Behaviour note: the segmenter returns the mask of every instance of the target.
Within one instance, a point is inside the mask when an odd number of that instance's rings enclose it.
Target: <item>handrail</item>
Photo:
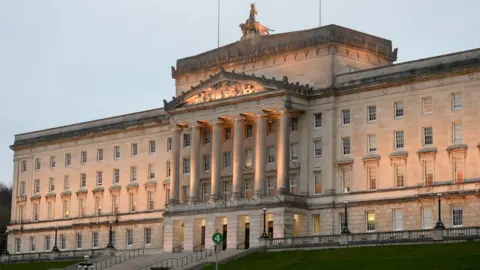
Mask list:
[[[94,263],[94,265],[93,269],[96,270],[100,270],[105,269],[112,266],[144,255],[144,248],[139,248],[141,249],[133,249],[121,254],[109,259]]]
[[[148,270],[152,267],[162,267],[175,268],[182,267],[187,265],[204,259],[208,257],[213,255],[215,252],[215,246],[212,246],[201,251],[197,252],[178,258],[168,258],[154,263],[149,265],[143,266],[142,267],[137,269],[138,270]]]
[[[200,251],[203,251],[205,249],[205,245],[203,244],[202,244],[195,246],[193,249],[194,252],[197,252],[199,247],[200,247]]]
[[[178,253],[183,251],[184,249],[183,245],[182,244],[177,246],[176,246],[172,248],[172,252],[174,253]]]
[[[236,245],[236,247],[237,250],[240,250],[240,246],[242,246],[242,244],[245,248],[245,242],[242,242]]]

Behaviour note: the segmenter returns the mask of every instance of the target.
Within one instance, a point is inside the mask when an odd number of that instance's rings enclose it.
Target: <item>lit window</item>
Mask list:
[[[369,232],[375,231],[375,229],[376,217],[375,212],[367,212],[366,214],[367,220],[366,227],[366,231]]]
[[[423,108],[423,114],[425,115],[432,114],[433,110],[433,100],[431,96],[426,97],[422,98]]]
[[[120,179],[120,170],[118,169],[113,169],[113,183],[115,184],[119,183]]]
[[[392,213],[393,213],[392,221],[393,225],[393,230],[395,231],[399,231],[403,230],[403,210],[399,209],[394,209]]]
[[[36,158],[35,161],[35,170],[37,170],[37,171],[41,169],[41,160],[40,158]]]
[[[224,152],[223,156],[224,162],[224,168],[231,168],[232,164],[232,153],[230,152]]]
[[[81,164],[86,164],[87,160],[87,151],[81,151]]]
[[[151,154],[156,152],[156,142],[155,140],[151,140],[150,142],[149,140],[149,153]]]
[[[452,177],[453,181],[457,184],[460,184],[464,182],[464,157],[462,156],[454,156],[452,159],[452,171],[453,175]]]
[[[253,125],[251,124],[247,124],[245,127],[245,137],[248,138],[254,137],[253,136]]]
[[[404,131],[395,131],[395,149],[403,149],[404,147]]]
[[[203,144],[209,144],[211,141],[211,134],[210,130],[204,130],[203,133]]]
[[[298,145],[297,143],[294,143],[290,144],[290,158],[292,161],[297,160],[298,160],[298,152],[297,154]],[[253,152],[252,150],[252,154],[253,156]]]
[[[314,127],[317,128],[321,128],[322,126],[322,113],[316,113],[318,114],[314,114]]]
[[[146,245],[150,245],[152,241],[151,234],[151,228],[145,228],[145,243]]]
[[[50,159],[50,166],[51,168],[55,168],[56,166],[56,158],[55,156],[51,156]]]
[[[346,193],[351,191],[351,168],[349,167],[342,167],[340,170],[340,176],[342,181],[342,185],[343,191],[344,192]]]
[[[63,218],[69,218],[70,210],[70,205],[69,200],[63,200]]]
[[[453,93],[451,99],[452,97],[452,110],[461,110],[463,107],[463,98],[461,93]]]
[[[320,234],[320,215],[318,214],[314,215],[312,215],[313,219],[313,233],[316,234]]]
[[[97,161],[102,161],[104,160],[103,153],[103,149],[97,149]]]
[[[434,181],[434,165],[433,160],[429,159],[422,161],[423,173],[423,181],[425,186],[432,186]]]
[[[395,175],[395,186],[398,187],[404,187],[405,185],[405,165],[401,164],[396,164],[394,165]]]
[[[456,122],[458,123],[453,123],[452,132],[452,142],[455,143],[461,143],[463,140],[463,127],[462,123]]]
[[[455,227],[462,227],[463,225],[463,211],[462,207],[461,207],[456,206],[452,207],[452,226]]]
[[[86,175],[85,173],[81,173],[80,178],[80,188],[86,187]]]
[[[155,165],[153,164],[149,164],[148,168],[149,176],[148,176],[149,178],[147,179],[151,180],[155,180],[156,175],[155,174]],[[184,158],[184,162],[185,164],[185,160]]]
[[[373,166],[368,166],[370,167],[367,167],[368,187],[368,189],[373,190],[377,188],[377,168]]]
[[[121,155],[120,150],[120,146],[115,146],[114,149],[114,157],[116,160],[120,159],[120,153]]]
[[[322,156],[322,141],[321,139],[317,139],[315,140],[314,141],[314,157],[317,158]]]
[[[184,158],[183,159],[183,173],[185,174],[189,174],[190,172],[190,158],[188,157]]]
[[[131,155],[133,156],[137,156],[138,152],[138,144],[136,143],[132,143],[131,146]]]
[[[292,118],[291,121],[291,131],[295,131],[298,130],[298,118]]]
[[[132,246],[133,244],[133,230],[131,229],[127,229],[127,238],[126,236],[127,240],[126,238],[127,242],[127,246]]]
[[[433,145],[433,128],[431,127],[425,127],[424,126],[423,131],[424,141],[423,139],[424,146],[429,146]]]
[[[232,137],[231,128],[227,127],[229,128],[224,128],[224,141],[232,140],[231,139]]]
[[[367,109],[368,113],[367,118],[367,122],[371,123],[376,121],[377,115],[376,110],[376,106],[368,106]]]
[[[342,151],[343,155],[347,155],[351,153],[350,145],[351,145],[350,137],[345,137],[343,138],[342,139]]]
[[[99,186],[103,185],[103,173],[101,171],[97,171],[97,186]]]
[[[251,149],[247,149],[245,152],[245,166],[246,168],[250,168],[253,167],[253,158],[254,160],[253,154],[253,150]]]
[[[342,112],[342,121],[343,125],[349,125],[350,123],[350,110],[348,109],[340,111]]]
[[[367,134],[368,145],[368,149],[367,149],[369,153],[373,153],[377,151],[377,138],[375,134],[369,134],[368,136]]]
[[[433,226],[432,208],[426,208],[424,207],[421,209],[422,213],[422,229],[431,229]]]
[[[320,171],[315,171],[313,172],[314,178],[314,194],[321,194],[322,192],[322,172]]]
[[[394,103],[395,109],[395,118],[403,118],[404,114],[404,106],[403,101],[398,101],[400,102],[396,102]]]
[[[134,166],[133,165],[130,169],[130,181],[132,182],[137,181],[137,168]]]
[[[69,167],[71,164],[71,155],[72,154],[68,153],[66,154],[65,155],[65,167]]]
[[[270,164],[275,163],[276,155],[276,150],[274,146],[271,146],[267,148],[268,157],[267,158],[267,162]]]

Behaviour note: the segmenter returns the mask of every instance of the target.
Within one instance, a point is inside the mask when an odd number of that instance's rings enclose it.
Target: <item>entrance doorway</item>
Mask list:
[[[249,249],[250,233],[249,223],[245,223],[245,249]]]
[[[273,238],[273,221],[269,221],[268,224],[268,236],[269,238]]]
[[[222,249],[225,250],[227,249],[227,225],[225,225],[227,224],[223,225],[223,244]]]
[[[201,249],[202,251],[205,247],[205,239],[206,231],[205,226],[202,226],[201,229]]]

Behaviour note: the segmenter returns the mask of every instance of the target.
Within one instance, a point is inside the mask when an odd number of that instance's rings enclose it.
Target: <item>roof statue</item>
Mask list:
[[[242,39],[245,39],[247,36],[260,34],[261,35],[269,35],[270,31],[274,31],[273,29],[269,29],[269,28],[261,24],[257,21],[256,20],[257,11],[253,2],[250,6],[251,7],[250,12],[249,18],[247,19],[245,23],[242,23],[239,25],[243,34]]]

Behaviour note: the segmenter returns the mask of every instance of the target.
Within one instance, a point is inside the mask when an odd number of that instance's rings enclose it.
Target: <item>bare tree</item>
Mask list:
[[[10,221],[11,212],[12,192],[12,188],[6,186],[2,184],[0,184],[0,252],[4,250],[4,232],[6,229]]]

